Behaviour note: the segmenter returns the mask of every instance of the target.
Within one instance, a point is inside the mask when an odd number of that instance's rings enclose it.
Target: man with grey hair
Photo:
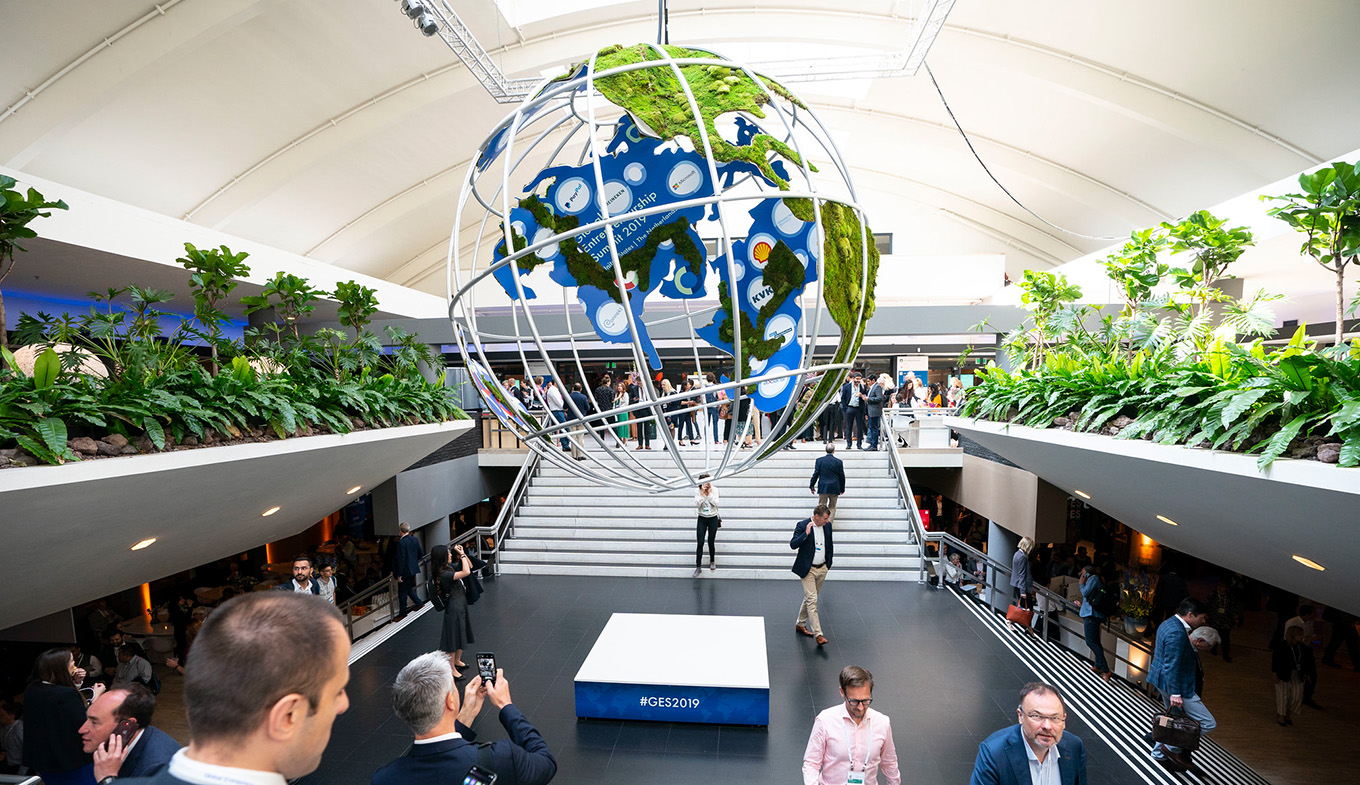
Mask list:
[[[496,773],[498,785],[546,785],[557,773],[557,764],[544,739],[511,701],[509,685],[499,668],[492,684],[484,685],[480,676],[473,677],[464,690],[462,708],[448,655],[437,651],[418,656],[402,669],[393,686],[394,713],[412,730],[416,740],[408,753],[374,772],[371,785],[444,785],[461,782],[472,765]],[[499,719],[510,738],[487,744],[473,744],[468,729],[478,714],[486,697],[500,710]]]
[[[417,611],[423,604],[416,593],[415,582],[420,570],[420,560],[423,554],[419,541],[411,532],[410,524],[402,521],[399,525],[399,534],[393,566],[393,572],[398,584],[399,612],[393,621],[400,621],[407,613],[408,596]]]

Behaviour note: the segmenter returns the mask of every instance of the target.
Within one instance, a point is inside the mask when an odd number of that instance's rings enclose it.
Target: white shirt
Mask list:
[[[169,764],[168,771],[173,777],[195,785],[286,785],[287,780],[279,773],[207,764],[188,757],[184,748],[175,753]]]
[[[294,579],[292,582],[292,591],[299,593],[311,593],[312,591],[311,585],[312,585],[310,580],[305,586]]]
[[[456,731],[425,739],[416,739],[412,742],[417,745],[424,744],[431,744],[458,738],[462,738],[459,732]]]
[[[812,563],[813,566],[820,566],[825,564],[825,536],[823,527],[813,524],[813,532],[815,547]]]
[[[319,596],[331,604],[335,604],[335,597],[336,583],[333,576],[329,581],[321,579],[314,579],[319,589]]]
[[[1024,740],[1022,735],[1022,742],[1027,754],[1030,774],[1031,785],[1060,785],[1059,754],[1056,747],[1050,748],[1042,762],[1039,761],[1037,756],[1030,744]]]
[[[1304,621],[1301,617],[1297,616],[1288,620],[1285,625],[1285,631],[1295,627],[1302,629],[1304,634],[1303,642],[1310,645],[1314,639],[1314,623],[1312,620]]]
[[[562,394],[555,385],[549,385],[544,392],[544,396],[547,406],[550,411],[562,411],[564,408],[564,400]]]
[[[705,517],[714,517],[718,515],[719,490],[715,487],[711,487],[709,493],[706,495],[696,488],[694,497],[698,511],[698,515]]]

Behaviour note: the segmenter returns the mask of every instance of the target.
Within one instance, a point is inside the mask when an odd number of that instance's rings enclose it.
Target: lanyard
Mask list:
[[[847,746],[847,754],[849,758],[851,772],[854,772],[854,746],[853,741],[857,741],[859,733],[859,728],[857,724],[855,727],[855,732],[853,740],[848,734],[843,723],[842,725],[843,737],[845,738]],[[868,737],[864,759],[860,771],[863,772],[867,771],[867,764],[871,753],[870,748],[872,743],[871,726],[871,718],[868,716],[866,708],[865,727],[866,734]]]

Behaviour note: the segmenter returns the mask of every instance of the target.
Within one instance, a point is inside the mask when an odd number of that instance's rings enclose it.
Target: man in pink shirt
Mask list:
[[[839,675],[840,693],[845,702],[822,711],[816,719],[804,756],[803,767],[803,785],[878,785],[878,772],[883,771],[886,785],[900,785],[901,777],[888,716],[869,708],[872,699],[873,677],[868,671],[857,666],[846,666]]]

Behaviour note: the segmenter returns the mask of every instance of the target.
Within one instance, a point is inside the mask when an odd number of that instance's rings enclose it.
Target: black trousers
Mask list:
[[[843,419],[844,427],[844,438],[846,439],[847,449],[855,441],[857,436],[858,441],[862,446],[864,434],[862,422],[859,415],[862,407],[853,407],[844,409]]]
[[[696,570],[702,566],[702,557],[705,535],[706,533],[710,563],[715,562],[715,540],[720,518],[715,516],[711,517],[699,516],[697,520],[696,533]]]

